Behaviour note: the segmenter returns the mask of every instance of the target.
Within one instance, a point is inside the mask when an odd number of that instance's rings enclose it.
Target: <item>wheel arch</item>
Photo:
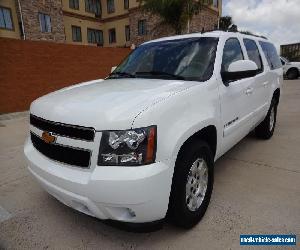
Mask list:
[[[209,146],[213,155],[213,157],[215,157],[217,149],[217,130],[216,126],[212,125],[209,125],[205,127],[196,132],[190,136],[184,141],[179,150],[177,155],[176,160],[177,162],[177,160],[188,145],[194,141],[201,140],[206,142]]]
[[[290,67],[286,72],[286,76],[291,70],[293,70],[297,71],[299,77],[300,71],[300,69],[294,66]]]
[[[287,70],[287,72],[291,70],[295,70],[298,71],[299,74],[300,69],[295,66],[293,66],[291,67]]]
[[[176,171],[180,171],[181,168],[178,168],[177,162],[180,161],[181,157],[180,156],[184,155],[184,150],[189,146],[195,141],[199,140],[204,141],[209,145],[213,154],[213,159],[215,155],[217,150],[217,129],[215,125],[209,125],[204,127],[198,131],[189,136],[182,144],[177,154],[175,166],[173,174],[171,187],[168,206],[167,217],[171,218],[174,216],[175,196],[176,192],[177,194],[177,185],[175,185],[177,181],[176,181],[179,175],[177,174],[176,176]],[[177,165],[177,170],[176,168]]]
[[[279,104],[280,96],[281,92],[280,94],[280,89],[278,88],[274,91],[272,99],[275,99],[277,106]]]

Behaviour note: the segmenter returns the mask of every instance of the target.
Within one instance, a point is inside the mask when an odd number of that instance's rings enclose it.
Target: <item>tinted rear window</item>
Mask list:
[[[276,49],[274,45],[268,42],[265,42],[261,41],[259,42],[262,48],[267,60],[269,65],[271,69],[276,69],[282,67],[282,65],[279,57],[277,53]]]

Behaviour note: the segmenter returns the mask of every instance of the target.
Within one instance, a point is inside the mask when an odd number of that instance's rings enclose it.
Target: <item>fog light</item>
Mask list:
[[[139,154],[134,153],[130,153],[128,154],[119,155],[115,154],[102,154],[103,160],[103,162],[111,164],[128,163],[128,162],[141,164],[142,160],[143,157],[141,153]]]
[[[128,154],[119,156],[120,160],[120,163],[123,163],[132,162],[141,164],[142,160],[142,154],[130,153],[132,154]]]
[[[113,164],[113,163],[117,164],[118,160],[118,156],[115,154],[102,154],[103,160],[103,162],[109,163]]]

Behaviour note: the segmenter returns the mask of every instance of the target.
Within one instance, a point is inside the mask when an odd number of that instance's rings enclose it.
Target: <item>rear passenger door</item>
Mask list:
[[[253,86],[252,101],[251,105],[253,112],[253,117],[252,124],[253,122],[253,127],[257,125],[264,117],[267,111],[269,106],[268,101],[268,97],[270,90],[270,83],[264,68],[262,57],[257,44],[254,40],[248,38],[244,38],[243,40],[247,55],[248,59],[256,63],[258,70],[257,74],[254,78]]]
[[[268,103],[267,106],[265,113],[265,116],[270,106],[270,105],[274,90],[279,86],[282,80],[282,76],[283,72],[282,69],[282,65],[276,49],[274,45],[272,43],[265,41],[259,41],[259,45],[260,45],[263,52],[261,53],[265,56],[266,60],[266,80],[268,83],[267,87],[265,89],[266,102]]]

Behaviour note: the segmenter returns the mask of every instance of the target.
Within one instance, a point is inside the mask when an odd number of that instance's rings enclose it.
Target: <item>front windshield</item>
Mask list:
[[[139,78],[162,79],[173,79],[197,81],[206,81],[212,76],[214,65],[217,46],[218,42],[218,38],[212,37],[204,37],[200,38],[191,38],[154,42],[142,45],[132,52],[116,69],[107,79],[126,78]]]

